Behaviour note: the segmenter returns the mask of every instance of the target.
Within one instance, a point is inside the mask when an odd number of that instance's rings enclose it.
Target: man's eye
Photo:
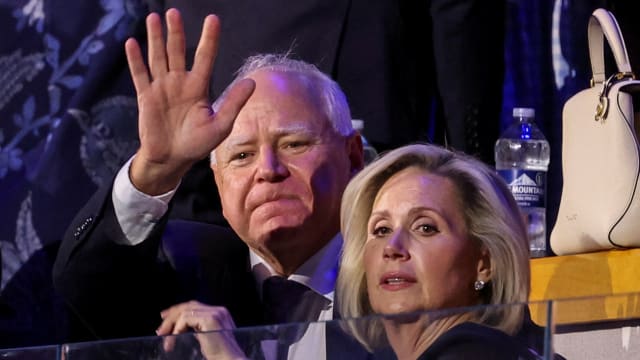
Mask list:
[[[240,152],[232,156],[231,160],[244,160],[246,159],[251,155],[247,152]]]
[[[285,144],[285,148],[296,149],[308,145],[308,143],[303,141],[293,141]]]

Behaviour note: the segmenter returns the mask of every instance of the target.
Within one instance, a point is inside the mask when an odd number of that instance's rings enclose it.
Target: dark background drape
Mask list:
[[[51,269],[60,240],[72,217],[99,185],[110,181],[115,171],[137,148],[136,103],[123,52],[126,37],[140,35],[147,8],[143,0],[0,0],[0,164],[0,248],[1,254],[0,311],[0,348],[68,342],[71,322],[61,300],[54,292],[51,282]],[[638,8],[634,1],[558,0],[528,1],[507,1],[505,60],[506,66],[501,123],[503,127],[511,120],[510,111],[515,106],[530,106],[536,108],[537,122],[551,143],[552,157],[549,175],[548,216],[549,228],[553,225],[557,211],[561,186],[561,109],[564,102],[577,91],[588,86],[590,71],[587,52],[586,27],[589,15],[596,7],[608,7],[617,16],[626,37],[633,64],[640,65],[638,23],[631,18]]]

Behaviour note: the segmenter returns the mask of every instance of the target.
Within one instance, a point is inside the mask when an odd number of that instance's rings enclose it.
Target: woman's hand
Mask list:
[[[161,312],[162,322],[156,333],[161,336],[182,334],[191,330],[195,331],[203,356],[208,359],[246,359],[245,355],[238,345],[232,331],[237,327],[227,309],[223,307],[206,305],[196,301],[189,301],[171,307]],[[164,351],[171,351],[175,343],[175,337],[167,336],[164,342]]]

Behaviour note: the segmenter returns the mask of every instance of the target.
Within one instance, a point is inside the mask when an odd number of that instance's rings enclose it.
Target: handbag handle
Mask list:
[[[612,13],[604,9],[600,8],[593,12],[588,25],[588,39],[590,58],[593,76],[592,81],[592,85],[603,83],[606,79],[604,56],[604,48],[603,33],[606,38],[609,45],[613,53],[619,72],[626,74],[631,74],[631,68],[624,40],[618,24]]]

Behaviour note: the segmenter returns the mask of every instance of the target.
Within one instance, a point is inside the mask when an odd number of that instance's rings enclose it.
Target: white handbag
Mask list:
[[[590,58],[593,75],[591,87],[576,94],[565,103],[562,115],[562,163],[563,185],[558,216],[551,233],[550,246],[557,255],[573,254],[619,248],[640,247],[640,190],[638,183],[640,172],[640,152],[634,119],[633,93],[640,94],[640,81],[634,81],[624,41],[615,17],[608,10],[598,9],[593,12],[588,25],[588,37]],[[603,33],[612,51],[619,71],[608,77],[605,72]]]

